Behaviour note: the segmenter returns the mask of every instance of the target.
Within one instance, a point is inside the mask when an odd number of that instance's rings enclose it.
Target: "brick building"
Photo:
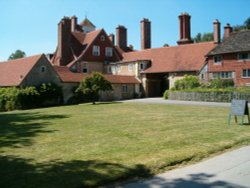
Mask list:
[[[175,81],[181,78],[185,75],[198,75],[199,73],[202,80],[206,81],[210,79],[219,77],[224,78],[234,78],[236,85],[248,85],[250,82],[250,66],[248,65],[250,48],[250,31],[244,31],[236,33],[231,33],[232,29],[229,24],[225,28],[224,39],[221,43],[220,30],[220,24],[218,20],[213,23],[214,31],[214,41],[198,43],[194,43],[191,37],[191,16],[186,13],[182,13],[179,17],[180,36],[176,46],[167,46],[159,48],[151,48],[151,22],[145,18],[140,22],[141,36],[141,50],[134,50],[132,46],[127,46],[127,27],[120,25],[116,28],[116,38],[114,34],[108,35],[104,29],[96,29],[95,25],[86,18],[78,25],[77,17],[65,17],[58,23],[58,43],[55,52],[50,60],[50,63],[45,71],[48,76],[41,76],[29,73],[33,75],[28,85],[32,85],[32,81],[37,83],[44,82],[57,82],[63,87],[65,103],[73,94],[72,90],[77,87],[80,81],[88,76],[94,71],[101,72],[113,85],[114,91],[109,93],[102,93],[102,99],[110,100],[125,99],[132,98],[136,95],[149,97],[162,96],[163,92],[173,86]],[[40,60],[33,61],[33,57],[29,57],[15,61],[33,62],[35,67],[40,67]],[[0,75],[0,85],[5,82],[6,78],[12,77],[12,74],[4,73],[5,77]],[[12,79],[8,79],[11,81],[3,86],[23,86],[19,84],[11,84]],[[20,72],[16,69],[15,73],[20,81]],[[11,65],[12,61],[1,64],[0,68],[7,64]],[[28,72],[33,71],[32,66],[26,68]],[[41,58],[45,63],[45,56],[41,54]]]
[[[233,32],[232,28],[228,23],[224,28],[224,35],[222,43],[220,37],[220,24],[217,19],[214,23],[214,35],[216,43],[216,47],[209,52],[206,57],[207,57],[206,62],[202,70],[200,76],[201,80],[206,81],[218,78],[225,79],[233,79],[236,86],[250,86],[250,30],[245,30],[237,32]]]

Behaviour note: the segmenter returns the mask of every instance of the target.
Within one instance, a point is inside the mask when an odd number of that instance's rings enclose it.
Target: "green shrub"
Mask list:
[[[22,109],[25,109],[37,107],[39,106],[40,99],[40,95],[35,87],[25,87],[27,88],[23,88],[19,90],[19,92],[18,99]]]
[[[223,88],[232,87],[234,86],[234,82],[233,79],[214,79],[210,81],[210,87],[213,88]]]
[[[175,82],[173,89],[173,90],[177,90],[190,89],[196,88],[200,86],[199,80],[197,76],[187,75],[185,75],[184,78],[180,79],[176,81]]]
[[[168,99],[169,95],[169,90],[166,90],[163,95],[164,100],[165,99]]]
[[[38,107],[45,106],[57,105],[62,103],[63,97],[61,88],[55,85],[56,84],[52,84],[48,83],[50,84],[41,84],[41,86],[37,89],[34,87],[19,88],[13,87],[4,88],[0,88],[0,111],[8,111],[18,109],[25,109]]]
[[[43,83],[37,89],[40,95],[39,99],[40,101],[40,106],[48,106],[61,104],[63,101],[63,95],[61,87],[57,86],[56,84],[50,83]]]

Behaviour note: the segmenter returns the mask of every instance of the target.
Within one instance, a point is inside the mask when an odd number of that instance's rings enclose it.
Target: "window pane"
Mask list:
[[[245,69],[243,69],[242,77],[247,77],[247,70]]]

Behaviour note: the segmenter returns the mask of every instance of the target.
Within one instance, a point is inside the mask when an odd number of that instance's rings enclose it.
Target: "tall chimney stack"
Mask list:
[[[77,27],[77,17],[76,16],[72,16],[71,19],[71,32],[75,32]]]
[[[113,33],[112,32],[109,36],[109,38],[113,45],[115,44],[115,37]]]
[[[116,40],[117,46],[124,50],[125,52],[127,48],[127,30],[124,26],[120,25],[116,28]]]
[[[191,16],[187,13],[183,13],[179,16],[180,30],[180,40],[176,42],[180,45],[186,44],[193,43],[193,42],[191,38],[191,34],[190,36],[191,31],[190,20]]]
[[[148,19],[144,18],[140,23],[141,23],[141,49],[146,49],[151,48],[151,23]]]
[[[220,23],[218,19],[217,19],[213,22],[214,30],[214,42],[215,44],[219,44],[221,41],[221,34],[220,27]]]
[[[224,39],[228,38],[232,32],[233,29],[232,28],[228,22],[224,28]]]
[[[71,39],[71,19],[67,17],[64,17],[60,22],[58,25],[58,46],[59,64],[60,66],[64,66],[68,64],[70,61],[69,56],[70,58],[70,50],[69,46]]]

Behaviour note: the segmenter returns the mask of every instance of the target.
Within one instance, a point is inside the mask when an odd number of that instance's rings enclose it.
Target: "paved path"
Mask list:
[[[120,102],[136,102],[141,103],[158,104],[170,104],[185,105],[189,105],[206,106],[218,106],[229,107],[230,105],[230,103],[226,103],[210,102],[203,102],[189,101],[185,101],[169,100],[165,100],[162,98],[141,98],[143,99],[138,99],[124,100]]]
[[[225,153],[196,164],[173,170],[167,172],[153,177],[151,179],[143,180],[122,185],[115,187],[128,188],[160,188],[164,187],[169,188],[220,188],[218,187],[227,188],[250,188],[250,146],[246,146],[232,151],[230,151]]]

